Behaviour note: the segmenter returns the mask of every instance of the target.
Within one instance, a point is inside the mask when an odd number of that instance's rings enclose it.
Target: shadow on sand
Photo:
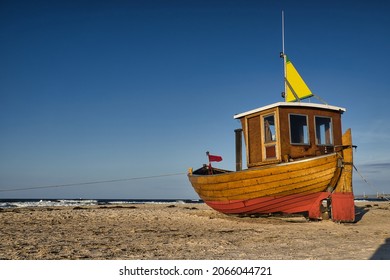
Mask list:
[[[381,245],[373,255],[372,255],[370,259],[373,260],[390,260],[390,238],[385,239],[385,243]]]
[[[371,257],[370,259],[373,260],[390,260],[390,238],[385,239],[385,243],[380,246]],[[369,212],[372,206],[368,205],[364,207],[359,207],[355,206],[355,223],[359,222],[367,212]]]
[[[358,223],[363,217],[367,212],[369,212],[370,209],[366,207],[361,207],[355,206],[355,223]]]

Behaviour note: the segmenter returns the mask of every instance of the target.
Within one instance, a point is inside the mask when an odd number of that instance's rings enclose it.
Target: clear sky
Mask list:
[[[355,172],[354,177],[355,194],[383,192],[390,193],[390,112],[389,56],[390,44],[390,1],[343,1],[338,0],[316,1],[256,1],[176,0],[44,1],[0,0],[0,190],[181,173],[183,175],[111,183],[8,192],[0,192],[0,198],[198,198],[185,176],[188,167],[196,168],[207,161],[205,151],[222,156],[224,160],[215,166],[234,170],[234,130],[241,125],[232,115],[282,100],[280,94],[283,89],[283,65],[279,55],[281,48],[281,10],[285,10],[285,30],[286,52],[312,91],[333,105],[348,108],[343,117],[343,129],[352,128],[354,143],[359,146],[355,154],[355,163],[361,173],[373,186],[367,186]]]

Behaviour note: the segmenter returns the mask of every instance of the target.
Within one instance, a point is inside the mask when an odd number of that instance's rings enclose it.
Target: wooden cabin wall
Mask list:
[[[315,125],[315,116],[330,117],[332,118],[333,132],[333,145],[341,145],[342,132],[341,121],[341,113],[329,110],[320,110],[322,109],[314,110],[312,109],[306,110],[302,108],[284,107],[280,109],[279,119],[280,123],[281,149],[281,154],[283,159],[290,159],[314,156],[333,152],[332,146],[318,145],[316,144]],[[295,144],[291,144],[290,139],[289,114],[308,115],[309,137],[310,141],[308,145]]]
[[[341,112],[331,110],[296,107],[289,107],[278,107],[248,115],[240,119],[242,125],[246,147],[246,155],[248,168],[271,163],[321,155],[334,152],[334,146],[342,145]],[[277,135],[275,143],[277,156],[275,159],[265,159],[263,155],[264,149],[263,145],[262,126],[262,117],[270,114],[275,114]],[[305,144],[292,144],[290,137],[290,122],[289,115],[294,114],[303,116],[307,116],[307,122],[309,134],[309,143]],[[315,119],[316,115],[318,117],[330,117],[332,120],[333,145],[316,145]]]
[[[258,163],[262,161],[262,145],[261,141],[262,137],[261,136],[260,117],[259,115],[251,117],[248,117],[247,122],[248,127],[248,131],[250,131],[251,132],[247,134],[248,140],[248,148],[249,146],[248,153],[248,166],[254,164]]]
[[[253,167],[269,163],[271,161],[264,161],[263,156],[263,139],[261,121],[262,123],[262,116],[273,114],[277,115],[277,109],[273,108],[272,109],[260,112],[262,114],[259,113],[247,116],[241,119],[245,142],[246,146],[247,167]],[[280,154],[278,146],[276,148],[278,154]]]

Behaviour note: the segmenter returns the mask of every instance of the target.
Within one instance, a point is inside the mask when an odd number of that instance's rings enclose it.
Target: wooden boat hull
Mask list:
[[[263,214],[280,212],[285,213],[289,213],[308,212],[310,218],[321,218],[320,205],[322,201],[330,196],[332,191],[336,184],[341,172],[340,163],[341,158],[338,153],[331,154],[289,163],[284,163],[241,171],[212,175],[203,175],[189,174],[189,179],[195,190],[205,203],[214,209],[223,213],[230,214]]]

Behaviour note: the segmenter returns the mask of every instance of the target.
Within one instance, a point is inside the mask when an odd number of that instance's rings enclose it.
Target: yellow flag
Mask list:
[[[295,68],[290,60],[289,60],[286,55],[286,76],[285,80],[286,84],[286,90],[285,101],[288,102],[292,102],[307,98],[313,96],[312,92],[310,90],[300,75]]]

